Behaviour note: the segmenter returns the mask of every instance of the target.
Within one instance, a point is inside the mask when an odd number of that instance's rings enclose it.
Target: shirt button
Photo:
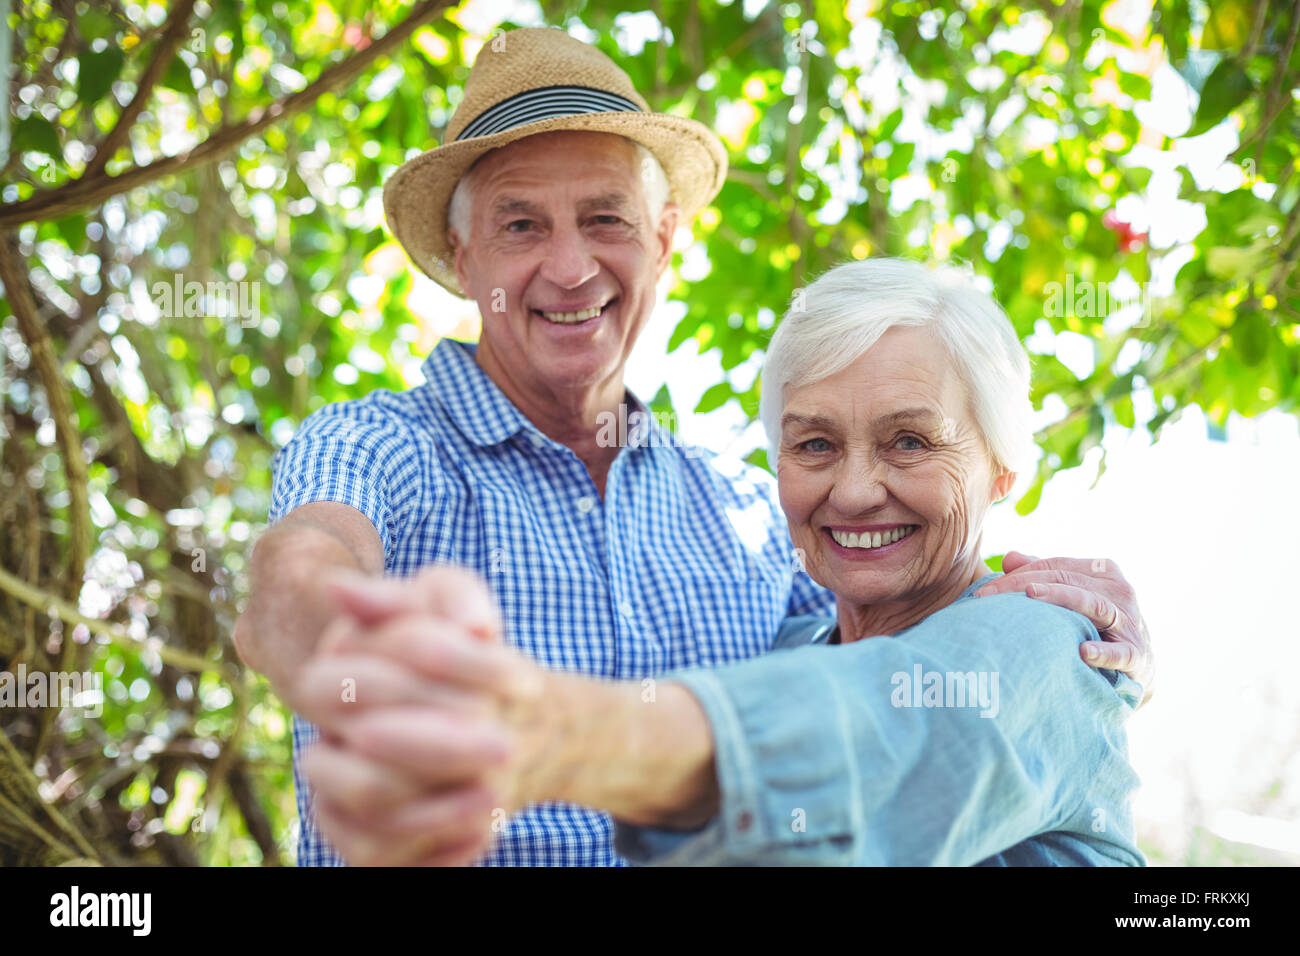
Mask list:
[[[622,601],[618,607],[619,613],[626,618],[631,618],[634,613],[634,609],[630,603],[626,601]]]
[[[534,432],[529,434],[529,438],[534,447],[541,448],[545,443],[545,439],[539,434]]]
[[[596,504],[594,497],[590,496],[583,496],[577,500],[576,504],[580,513],[586,514],[592,511]]]
[[[749,830],[752,824],[752,815],[747,811],[742,811],[737,818],[736,824],[737,830],[744,832]]]

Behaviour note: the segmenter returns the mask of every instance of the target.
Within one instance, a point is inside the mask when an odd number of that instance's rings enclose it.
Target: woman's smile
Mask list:
[[[829,527],[822,530],[828,540],[830,553],[847,560],[878,560],[903,550],[910,542],[920,525],[875,525],[864,527]]]

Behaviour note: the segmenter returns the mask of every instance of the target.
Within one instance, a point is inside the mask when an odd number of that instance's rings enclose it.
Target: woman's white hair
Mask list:
[[[636,159],[641,178],[648,211],[652,224],[658,224],[658,219],[670,197],[670,185],[660,162],[646,146],[621,136],[636,147]],[[469,240],[475,177],[476,163],[461,177],[453,191],[448,207],[448,229],[456,231],[462,243]]]
[[[786,387],[808,385],[843,370],[867,352],[887,329],[896,326],[927,327],[944,343],[969,391],[976,423],[997,467],[1017,472],[1031,464],[1033,447],[1029,359],[1009,319],[991,296],[977,288],[971,275],[953,267],[927,266],[915,261],[881,257],[844,263],[828,271],[806,289],[797,291],[767,350],[762,373],[760,416],[768,437],[771,464],[777,465]]]

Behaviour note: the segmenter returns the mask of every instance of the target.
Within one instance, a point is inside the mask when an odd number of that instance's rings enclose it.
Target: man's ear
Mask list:
[[[468,276],[464,262],[467,254],[466,244],[461,241],[458,231],[453,228],[449,230],[448,235],[449,241],[452,245],[454,270],[462,291],[468,299],[474,300],[474,297],[469,287]]]
[[[657,258],[657,277],[662,277],[671,260],[673,240],[681,214],[680,208],[675,202],[667,202],[660,216],[656,236],[659,246],[659,254]]]
[[[1016,472],[1008,471],[1004,471],[993,481],[991,503],[995,503],[1002,500],[1008,496],[1014,487],[1016,480],[1018,476]]]

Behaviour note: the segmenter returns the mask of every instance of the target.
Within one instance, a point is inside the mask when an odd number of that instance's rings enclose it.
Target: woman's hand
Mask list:
[[[1025,592],[1029,597],[1046,601],[1082,614],[1093,622],[1105,643],[1087,642],[1080,645],[1080,657],[1091,666],[1125,672],[1144,688],[1143,705],[1152,697],[1155,672],[1155,663],[1149,633],[1139,611],[1136,593],[1115,563],[1106,559],[1037,558],[1012,550],[1003,557],[1004,575],[980,588],[975,595],[982,597],[1000,593]]]
[[[489,592],[477,575],[459,568],[439,567],[407,580],[342,577],[331,585],[339,616],[302,673],[296,692],[303,715],[321,728],[322,740],[307,753],[303,765],[315,792],[315,815],[322,830],[349,863],[363,865],[451,865],[470,862],[487,850],[509,814],[529,800],[543,724],[536,718],[546,676],[539,667],[501,642],[500,620]]]

